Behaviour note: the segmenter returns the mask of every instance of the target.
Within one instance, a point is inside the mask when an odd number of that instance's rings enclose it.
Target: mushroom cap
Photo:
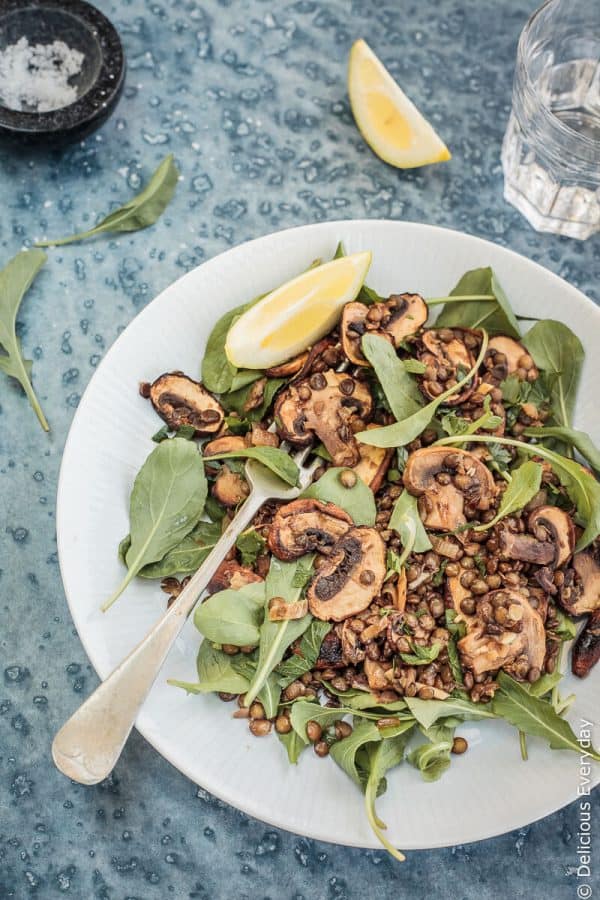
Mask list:
[[[556,568],[565,564],[571,557],[574,549],[576,536],[574,524],[570,516],[563,510],[557,507],[545,505],[535,508],[529,515],[528,524],[529,530],[537,536],[542,536],[546,531],[551,536],[555,551],[553,563]]]
[[[279,508],[272,522],[268,536],[268,546],[272,553],[281,560],[293,560],[311,552],[317,551],[325,555],[329,554],[340,537],[348,531],[353,524],[353,520],[344,510],[332,503],[327,503],[314,499],[298,499]]]
[[[418,504],[425,526],[435,530],[452,531],[465,524],[464,508],[465,502],[479,510],[488,510],[497,491],[492,475],[479,458],[469,451],[434,446],[422,448],[410,454],[406,464],[403,477],[404,485],[411,494],[424,499]],[[446,485],[441,485],[435,478],[441,472],[453,475],[459,474],[471,480],[465,489],[459,489],[453,481]]]
[[[282,364],[265,369],[265,375],[270,378],[283,378],[290,377],[296,374],[302,369],[308,358],[308,350]]]
[[[230,436],[219,437],[204,444],[202,448],[202,453],[204,458],[208,458],[214,455],[229,452],[235,452],[246,448],[246,442],[243,436],[230,435]]]
[[[474,620],[469,617],[467,634],[458,641],[457,645],[463,665],[477,675],[495,671],[513,663],[522,656],[526,656],[530,668],[543,669],[546,650],[546,639],[543,621],[539,614],[530,604],[527,598],[517,590],[498,590],[487,593],[482,599],[492,603],[495,597],[505,593],[511,605],[518,605],[522,610],[522,627],[520,631],[504,629],[498,635],[487,633],[485,623],[480,620],[477,614]]]
[[[237,506],[248,496],[250,489],[246,480],[242,475],[232,471],[224,464],[220,469],[211,490],[212,494],[218,502],[227,507],[232,508]]]
[[[370,365],[363,355],[361,347],[361,337],[367,332],[388,338],[397,349],[402,341],[416,333],[425,323],[428,317],[428,306],[419,294],[405,293],[391,295],[388,299],[370,306],[356,301],[345,305],[340,328],[343,349],[346,356],[354,364],[364,366]]]
[[[421,390],[431,399],[435,399],[441,392],[440,387],[445,388],[449,377],[453,376],[460,381],[458,371],[459,367],[467,371],[471,370],[475,362],[475,357],[464,341],[465,335],[470,332],[464,329],[426,329],[421,338],[422,348],[418,354],[420,360],[428,367],[439,373],[442,368],[447,372],[447,378],[443,379],[429,378],[426,373],[421,379]],[[449,406],[458,406],[469,398],[475,391],[479,381],[478,376],[474,375],[469,382],[457,393],[447,398],[445,404]],[[471,332],[480,340],[480,332]]]
[[[600,658],[600,609],[596,609],[590,616],[584,628],[578,637],[572,651],[572,673],[579,677],[585,677],[597,662]]]
[[[523,368],[518,364],[523,356],[529,356],[527,349],[518,341],[510,337],[502,335],[495,335],[489,339],[487,354],[502,353],[505,357],[507,361],[503,364],[505,371],[504,378],[508,375],[516,373],[519,368]],[[533,370],[536,378],[539,373],[535,365],[531,365]]]
[[[330,369],[293,383],[280,392],[275,402],[274,414],[280,436],[298,446],[308,446],[314,434],[318,436],[330,454],[335,466],[352,466],[359,461],[359,451],[353,433],[363,428],[372,411],[373,401],[368,385],[344,373],[337,373]]]
[[[243,566],[234,560],[224,560],[219,566],[215,573],[207,585],[207,593],[210,595],[229,588],[237,590],[248,584],[262,582],[264,579],[247,566]]]
[[[311,581],[307,594],[311,613],[318,619],[329,621],[341,621],[366,609],[381,590],[386,573],[385,556],[385,545],[379,533],[375,529],[366,527],[355,527],[348,530],[337,542],[327,560],[319,569]]]
[[[574,585],[570,579],[566,579],[565,583],[559,593],[559,603],[569,614],[576,616],[583,615],[600,609],[600,569],[599,550],[596,545],[574,554],[572,566],[577,579]]]
[[[149,387],[145,385],[143,393],[149,397],[156,411],[171,429],[177,429],[183,426],[193,426],[196,436],[206,436],[217,433],[221,428],[225,414],[223,408],[213,395],[207,391],[201,383],[197,382],[180,372],[161,374]]]

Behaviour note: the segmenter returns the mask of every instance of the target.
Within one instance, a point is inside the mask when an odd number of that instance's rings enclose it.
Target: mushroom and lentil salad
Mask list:
[[[203,638],[197,660],[198,682],[173,682],[191,693],[216,692],[257,737],[276,733],[293,764],[309,745],[319,757],[331,756],[364,792],[370,824],[389,851],[402,858],[384,837],[374,806],[387,770],[405,760],[430,780],[438,779],[468,742],[456,733],[463,721],[502,717],[517,729],[524,759],[527,735],[546,739],[553,749],[581,750],[564,716],[571,700],[559,694],[564,644],[576,638],[576,619],[584,622],[571,652],[572,673],[584,678],[600,656],[600,488],[593,472],[600,471],[600,454],[587,435],[570,423],[584,354],[578,338],[561,322],[540,319],[524,334],[491,269],[468,271],[448,297],[426,300],[417,293],[397,293],[385,298],[366,286],[343,309],[336,327],[300,354],[264,371],[236,369],[224,355],[226,335],[241,309],[226,313],[210,335],[199,382],[181,372],[168,372],[139,388],[165,423],[153,438],[158,445],[137,477],[132,497],[131,530],[118,551],[132,576],[156,578],[170,599],[176,597],[249,493],[243,462],[250,455],[293,484],[295,464],[281,444],[311,448],[320,461],[312,485],[291,503],[267,502],[215,574],[193,619]],[[174,510],[152,556],[136,553],[140,498],[161,480],[167,454],[169,470],[178,476],[184,510]]]

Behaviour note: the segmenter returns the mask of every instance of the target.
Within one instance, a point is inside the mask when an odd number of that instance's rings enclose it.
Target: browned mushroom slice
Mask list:
[[[362,337],[367,331],[367,316],[369,309],[363,302],[352,302],[345,305],[343,310],[340,329],[343,350],[349,361],[356,365],[367,366],[370,365],[362,353],[361,344]]]
[[[578,637],[572,651],[572,673],[581,678],[586,676],[600,658],[600,608],[594,611],[590,616],[584,628]]]
[[[241,565],[233,560],[227,560],[222,562],[209,582],[207,586],[207,594],[213,594],[231,587],[234,590],[238,590],[249,583],[262,582],[264,579],[254,572],[251,568]]]
[[[542,670],[546,649],[545,631],[542,619],[523,594],[515,590],[505,591],[499,590],[491,592],[484,596],[478,605],[477,622],[469,624],[469,631],[457,644],[463,665],[472,671],[475,676],[494,671],[509,665],[524,656],[529,669]],[[489,626],[480,617],[480,612],[483,602],[492,610],[499,599],[504,600],[508,619],[520,623],[520,630],[504,628],[497,624],[492,625],[495,633],[490,633]],[[498,623],[498,615],[494,621]]]
[[[592,612],[600,608],[600,549],[596,545],[574,554],[572,568],[565,573],[565,580],[559,592],[559,603],[569,614],[577,616]]]
[[[341,634],[343,659],[346,665],[351,666],[357,665],[365,660],[366,652],[365,645],[361,638],[361,635],[356,633],[353,629],[349,621],[343,621],[341,628]]]
[[[390,606],[397,612],[404,612],[407,600],[407,580],[406,569],[404,567],[394,581],[393,577],[385,582],[382,589],[382,596],[385,606]]]
[[[367,657],[364,662],[364,671],[367,678],[368,685],[371,690],[378,691],[385,690],[390,687],[390,683],[385,676],[386,671],[380,662],[372,660]]]
[[[223,453],[231,452],[235,452],[246,448],[246,442],[244,438],[240,436],[224,436],[208,442],[202,447],[202,453],[204,458]],[[213,461],[213,466],[216,464]]]
[[[248,484],[242,475],[233,472],[225,465],[222,466],[212,487],[212,494],[220,503],[227,507],[235,507],[247,497],[250,491]]]
[[[306,351],[284,363],[265,370],[265,376],[272,378],[283,378],[290,377],[298,373],[302,368],[308,357],[308,351]]]
[[[327,503],[314,499],[298,499],[279,508],[271,525],[268,536],[268,546],[272,553],[280,559],[287,560],[294,560],[310,552],[317,551],[326,555],[330,553],[339,538],[348,531],[353,524],[351,517],[343,510],[332,503]]]
[[[350,529],[338,541],[324,565],[321,566],[311,581],[307,594],[311,613],[320,620],[341,621],[366,609],[381,590],[386,573],[385,556],[385,545],[379,533],[373,528],[359,527]]]
[[[317,435],[324,444],[336,466],[352,466],[359,461],[359,450],[353,434],[364,427],[371,413],[373,404],[370,392],[366,384],[345,374],[329,370],[311,375],[306,379],[296,382],[280,393],[275,402],[274,413],[280,436],[296,445],[305,446],[311,442],[313,435]]]
[[[476,332],[471,333],[460,329],[427,329],[421,337],[422,348],[418,355],[420,360],[427,366],[427,370],[421,380],[421,388],[428,398],[435,399],[470,371],[475,363],[475,358],[467,344],[472,342],[474,350],[480,338]],[[457,406],[467,400],[474,392],[478,384],[478,377],[474,376],[466,386],[445,401],[447,406]]]
[[[325,371],[332,368],[337,368],[344,359],[343,351],[340,343],[336,337],[326,336],[312,346],[309,350],[302,366],[293,381],[295,383],[312,374]]]
[[[277,434],[266,429],[257,423],[252,423],[251,430],[246,441],[250,446],[269,446],[278,447],[280,442]]]
[[[544,566],[551,564],[554,560],[556,551],[552,543],[548,541],[540,541],[532,535],[514,532],[505,524],[498,529],[501,556],[506,559],[512,559]]]
[[[344,353],[353,364],[366,366],[370,365],[362,353],[361,344],[362,336],[367,332],[387,337],[396,348],[400,346],[401,342],[417,332],[427,320],[428,308],[423,298],[417,294],[404,293],[390,296],[387,300],[368,307],[360,302],[348,303],[344,308],[340,329]]]
[[[492,383],[498,384],[511,374],[515,374],[522,380],[534,380],[538,377],[539,373],[531,357],[525,347],[517,341],[507,336],[498,335],[490,338],[484,364],[488,371],[484,379]]]
[[[308,613],[308,602],[305,597],[296,601],[287,601],[282,597],[272,597],[269,601],[268,616],[269,620],[274,622],[292,620],[297,620],[302,618]]]
[[[471,623],[475,621],[475,604],[474,599],[469,589],[463,586],[459,576],[446,577],[446,589],[445,587],[446,598],[451,604],[456,614],[456,620]],[[465,611],[471,608],[467,603],[463,603],[463,601],[470,601],[472,608],[472,612]]]
[[[330,668],[336,669],[343,668],[347,665],[344,661],[343,656],[342,642],[340,634],[340,626],[336,626],[326,635],[322,642],[317,660],[314,667],[315,669],[320,670]]]
[[[575,544],[575,529],[573,521],[565,511],[555,507],[546,505],[535,508],[529,516],[528,523],[529,529],[538,540],[550,540],[554,548],[553,566],[559,567],[565,564],[571,557]]]
[[[246,400],[243,405],[242,409],[245,414],[259,408],[263,402],[265,389],[267,384],[267,379],[264,377],[255,381],[251,386]]]
[[[381,448],[362,443],[358,444],[359,458],[358,463],[353,467],[355,472],[370,489],[375,493],[378,491],[382,484],[395,452],[394,448]],[[368,430],[379,427],[376,424],[372,423],[365,429]]]
[[[425,526],[433,530],[454,531],[467,522],[463,511],[466,505],[475,510],[488,510],[497,490],[490,472],[477,456],[465,450],[449,450],[443,447],[427,447],[413,452],[408,458],[403,477],[404,484],[408,491],[419,498],[419,511]],[[448,481],[447,476],[451,476],[449,484],[441,484],[437,476],[443,473],[445,477],[441,481]]]
[[[220,430],[224,417],[224,410],[216,399],[199,383],[179,372],[161,374],[152,384],[144,383],[140,385],[140,393],[151,400],[152,404],[157,412],[170,428],[177,429],[183,426],[192,426],[199,437],[216,433]]]

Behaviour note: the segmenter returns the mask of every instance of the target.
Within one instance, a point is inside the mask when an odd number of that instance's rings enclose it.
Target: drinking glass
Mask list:
[[[600,0],[547,0],[529,19],[519,39],[510,118],[502,147],[505,199],[518,208],[535,229],[585,239],[600,229]]]

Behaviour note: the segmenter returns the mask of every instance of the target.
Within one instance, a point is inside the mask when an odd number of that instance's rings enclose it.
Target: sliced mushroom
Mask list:
[[[379,533],[373,528],[355,527],[350,529],[339,539],[328,558],[312,579],[307,594],[311,613],[320,620],[339,621],[363,611],[381,591],[386,572],[385,557],[385,545]]]
[[[249,446],[267,446],[278,447],[280,442],[277,434],[266,429],[257,423],[252,423],[251,429],[250,433],[246,436],[246,441]]]
[[[449,450],[443,447],[427,447],[413,452],[408,458],[403,477],[404,484],[408,491],[419,498],[419,511],[424,524],[427,528],[444,531],[454,531],[467,522],[463,511],[466,505],[475,510],[489,510],[497,490],[490,472],[477,456],[465,450]],[[440,484],[436,476],[442,474],[452,476],[449,484]]]
[[[283,378],[290,377],[298,373],[304,365],[308,357],[308,351],[305,351],[287,362],[270,368],[264,371],[266,376],[272,378]]]
[[[595,545],[575,554],[573,558],[572,569],[565,572],[565,580],[559,592],[559,603],[570,615],[578,616],[593,612],[600,608],[600,548]]]
[[[361,635],[356,633],[351,626],[350,621],[344,621],[341,627],[341,634],[343,658],[346,665],[351,666],[357,665],[365,660],[366,652],[365,645],[361,638]]]
[[[276,596],[269,599],[268,612],[268,616],[269,620],[274,622],[291,620],[297,620],[302,618],[308,613],[308,602],[305,597],[296,601],[287,601],[282,597]]]
[[[399,612],[404,612],[407,600],[407,580],[406,569],[402,568],[401,572],[397,576],[395,580],[393,578],[385,582],[382,589],[382,597],[386,606],[390,606]]]
[[[325,555],[330,554],[339,538],[348,531],[353,524],[351,517],[343,510],[332,503],[327,503],[314,499],[298,499],[279,508],[271,525],[268,536],[268,546],[272,553],[280,559],[293,560],[313,551],[317,551]]]
[[[457,643],[463,666],[471,670],[475,676],[494,671],[509,665],[525,655],[529,669],[542,671],[546,649],[545,631],[542,619],[538,612],[534,610],[525,596],[516,590],[491,592],[484,596],[478,605],[477,621],[469,624],[467,634]],[[509,613],[520,625],[520,630],[511,630],[493,624],[494,633],[488,632],[489,625],[481,619],[481,610],[483,601],[490,608],[494,608],[495,598],[501,599],[502,594],[508,606]]]
[[[484,380],[497,385],[512,374],[516,374],[521,380],[527,380],[531,381],[537,379],[539,372],[527,350],[522,344],[512,338],[500,335],[496,335],[489,340],[484,366],[488,370]]]
[[[395,452],[394,448],[380,448],[363,443],[358,444],[359,458],[358,463],[353,467],[355,472],[362,480],[375,493],[378,491],[382,484]],[[367,430],[380,427],[373,423],[367,426]]]
[[[317,660],[314,669],[323,669],[332,668],[334,669],[343,668],[347,665],[344,661],[341,635],[339,626],[335,626],[325,637],[322,642]]]
[[[405,293],[391,296],[385,301],[368,306],[359,302],[348,303],[344,308],[340,330],[344,352],[348,359],[355,364],[366,366],[370,365],[362,353],[361,340],[364,333],[379,334],[388,338],[395,347],[399,347],[403,340],[419,331],[428,318],[428,308],[423,298],[417,294]]]
[[[367,657],[364,661],[364,670],[367,680],[370,689],[376,691],[386,690],[390,685],[385,675],[386,670],[383,667],[380,662],[372,660]]]
[[[212,494],[220,503],[227,507],[237,507],[249,494],[250,490],[248,484],[242,475],[232,472],[225,464],[221,468],[212,487]]]
[[[280,393],[275,402],[274,413],[280,436],[299,446],[305,446],[310,443],[314,434],[318,436],[330,454],[335,466],[352,466],[359,461],[359,451],[353,433],[364,428],[373,408],[372,397],[366,384],[346,374],[328,371],[312,374],[309,378],[294,383]]]
[[[541,506],[534,509],[528,517],[528,528],[538,540],[546,540],[550,539],[554,547],[554,557],[552,561],[555,567],[559,567],[565,564],[571,557],[575,544],[575,529],[573,521],[565,511],[553,506]]]
[[[590,616],[584,628],[581,632],[576,641],[572,653],[572,673],[581,678],[586,676],[600,658],[600,608],[597,608]]]
[[[220,564],[217,570],[207,585],[207,593],[210,595],[229,588],[237,590],[246,585],[252,583],[262,582],[264,579],[255,573],[251,568],[241,565],[235,561],[231,560],[226,560]]]
[[[464,611],[463,605],[463,601],[468,600],[473,600],[470,590],[461,584],[460,576],[452,576],[446,578],[446,585],[445,590],[446,596],[446,600],[450,602],[456,614],[456,620],[471,623],[475,621],[475,605],[473,601],[473,614]]]
[[[256,380],[251,386],[242,408],[243,412],[247,413],[259,408],[263,402],[265,389],[267,384],[267,377],[263,377]]]
[[[422,346],[418,354],[419,359],[428,367],[421,379],[421,389],[430,399],[435,399],[445,390],[458,382],[473,367],[475,360],[472,350],[476,348],[480,338],[479,333],[458,329],[426,329],[421,338]],[[474,376],[467,385],[444,402],[449,406],[458,406],[472,396],[478,384],[478,377]],[[472,349],[466,344],[473,345]]]
[[[431,535],[429,536],[434,552],[452,561],[455,561],[462,557],[464,552],[461,547],[457,539],[453,537]]]
[[[556,551],[551,541],[541,541],[532,535],[514,532],[505,524],[498,529],[499,547],[501,556],[506,559],[512,559],[544,566],[551,564],[555,557]]]
[[[171,429],[175,430],[183,426],[194,427],[196,435],[203,436],[214,434],[220,430],[224,417],[224,410],[218,401],[199,383],[179,372],[161,374],[152,384],[144,383],[140,384],[140,392],[142,396],[150,399],[156,411]]]
[[[312,374],[326,371],[327,369],[336,368],[343,362],[344,358],[342,347],[337,338],[333,336],[326,336],[311,347],[303,364],[293,381],[295,383]]]
[[[213,440],[206,443],[202,449],[203,457],[207,458],[218,454],[230,452],[235,452],[246,448],[246,442],[243,436],[225,436]]]

